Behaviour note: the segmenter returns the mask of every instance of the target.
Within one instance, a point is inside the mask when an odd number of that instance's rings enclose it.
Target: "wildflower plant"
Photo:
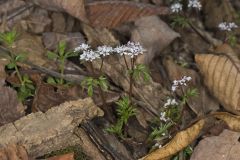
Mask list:
[[[230,23],[225,22],[221,22],[220,24],[219,22],[218,28],[225,33],[225,41],[229,43],[231,46],[235,46],[237,42],[237,38],[235,34],[234,30],[238,28],[238,25],[233,22],[228,22]]]
[[[23,62],[26,58],[25,54],[18,54],[14,53],[15,44],[14,46],[14,44],[18,36],[16,30],[13,30],[8,32],[2,33],[0,33],[0,42],[1,42],[6,46],[9,51],[9,56],[10,62],[5,66],[9,69],[11,69],[15,70],[17,77],[19,81],[19,84],[13,84],[13,87],[17,90],[18,98],[22,101],[23,101],[27,98],[34,95],[35,89],[35,88],[32,81],[30,79],[26,74],[23,75],[20,73],[18,63],[19,63]]]
[[[48,51],[47,55],[49,59],[54,60],[56,60],[58,62],[58,66],[60,74],[61,74],[61,78],[57,78],[49,77],[47,80],[48,83],[55,85],[57,84],[62,85],[65,83],[66,83],[63,78],[64,74],[65,66],[66,59],[72,57],[77,56],[78,54],[74,52],[70,51],[67,52],[66,49],[66,42],[62,41],[60,42],[59,43],[57,49],[55,52]]]
[[[173,15],[172,16],[172,24],[171,22],[172,27],[174,27],[178,26],[182,28],[188,27],[190,23],[188,16],[189,17],[185,12],[184,14],[183,10],[184,6],[183,5],[181,2],[181,0],[175,0],[174,3],[171,4],[170,8]],[[202,6],[199,0],[188,0],[187,8],[190,10],[195,9],[193,10],[200,11],[202,7]]]
[[[171,97],[170,97],[167,99],[165,104],[164,104],[159,116],[160,125],[160,127],[154,128],[152,133],[151,132],[150,137],[154,137],[153,136],[152,134],[156,135],[154,139],[154,140],[158,142],[155,144],[160,144],[159,140],[163,140],[162,139],[161,137],[164,135],[156,134],[154,133],[162,128],[161,126],[168,125],[167,130],[171,128],[172,126],[177,125],[180,123],[181,123],[182,114],[185,106],[190,98],[198,95],[197,89],[195,88],[186,88],[184,92],[184,87],[187,87],[188,83],[192,80],[192,78],[188,76],[183,76],[182,78],[178,80],[174,80],[172,83],[171,90]],[[176,99],[176,92],[180,92],[182,96],[178,99]],[[169,131],[165,131],[165,134],[169,133],[167,132]],[[165,137],[169,137],[171,135],[169,135]],[[153,146],[156,147],[156,146],[157,145]]]
[[[104,63],[105,56],[122,56],[126,67],[126,72],[129,79],[129,87],[128,96],[126,96],[121,99],[116,103],[118,107],[116,111],[118,118],[117,123],[106,129],[108,132],[117,134],[120,138],[124,136],[123,131],[124,126],[127,124],[129,118],[135,115],[134,105],[132,101],[132,91],[134,82],[142,78],[145,81],[149,81],[150,79],[149,71],[145,65],[141,64],[136,64],[136,60],[138,55],[143,54],[145,50],[139,43],[131,42],[126,43],[128,44],[118,46],[114,48],[110,46],[100,46],[93,50],[90,46],[86,44],[82,44],[76,48],[75,47],[75,52],[82,52],[79,59],[85,63],[89,63],[92,72],[92,76],[87,77],[83,80],[81,84],[83,88],[87,88],[88,95],[93,97],[94,89],[98,89],[104,105],[106,104],[104,93],[108,88],[108,82],[102,71]],[[100,74],[95,73],[94,67],[92,62],[96,60],[100,60],[101,64],[99,68]]]
[[[115,125],[113,125],[105,130],[109,131],[108,132],[116,134],[120,137],[123,138],[125,134],[124,132],[123,134],[123,128],[127,123],[129,118],[135,115],[136,113],[136,111],[130,101],[129,97],[124,97],[117,102],[116,101],[117,107],[117,114],[119,118],[118,119]]]

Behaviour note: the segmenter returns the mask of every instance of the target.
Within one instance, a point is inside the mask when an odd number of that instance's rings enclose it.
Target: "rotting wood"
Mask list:
[[[19,144],[26,148],[29,155],[35,157],[41,156],[52,151],[61,149],[66,147],[75,145],[80,143],[79,138],[73,134],[74,130],[79,124],[96,116],[103,116],[103,111],[96,106],[90,98],[85,99],[80,99],[76,101],[72,101],[66,102],[58,106],[52,108],[45,113],[39,112],[30,114],[12,123],[7,124],[1,127],[0,128],[0,148],[5,146],[9,144]]]

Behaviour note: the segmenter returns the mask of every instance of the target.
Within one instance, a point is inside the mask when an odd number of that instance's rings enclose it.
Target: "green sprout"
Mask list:
[[[67,58],[74,57],[78,55],[76,52],[72,52],[70,51],[66,52],[66,42],[62,41],[60,42],[59,42],[56,52],[54,52],[48,51],[47,55],[49,59],[53,60],[57,60],[59,62],[58,65],[59,71],[61,75],[61,78],[57,79],[58,78],[49,77],[47,81],[49,83],[54,85],[58,84],[63,85],[65,82],[63,78],[64,74],[65,67],[65,63]]]
[[[20,82],[20,84],[13,84],[13,87],[16,88],[18,94],[18,98],[22,101],[23,101],[27,98],[33,95],[35,91],[35,87],[34,87],[33,83],[27,75],[21,75],[20,71],[19,70],[18,63],[19,63],[23,62],[26,58],[27,57],[23,54],[14,54],[13,50],[14,46],[14,42],[15,42],[18,36],[18,35],[15,29],[13,31],[2,33],[0,33],[0,41],[4,44],[5,44],[9,51],[9,56],[10,62],[5,66],[9,69],[14,69],[16,72],[17,77]]]
[[[122,99],[117,102],[116,103],[118,107],[116,111],[117,111],[118,119],[115,125],[113,125],[105,130],[109,131],[108,132],[116,134],[120,137],[123,138],[124,136],[123,132],[123,128],[127,123],[130,117],[136,115],[136,111],[131,104],[129,97],[123,97]]]
[[[168,131],[172,126],[173,125],[172,122],[166,122],[168,123],[163,124],[165,123],[160,123],[160,126],[158,127],[153,128],[153,129],[150,135],[149,134],[149,139],[151,140],[155,140],[159,139],[163,136],[164,136],[168,135]]]
[[[134,69],[129,71],[130,74],[132,74],[133,78],[136,80],[140,79],[141,77],[145,80],[144,81],[148,82],[150,80],[150,76],[148,68],[143,64],[138,64],[136,65],[135,65]]]
[[[193,150],[191,146],[189,146],[185,148],[180,152],[176,155],[171,158],[171,160],[179,160],[183,158],[179,158],[183,156],[184,159],[189,159],[193,152]]]
[[[107,91],[108,89],[108,82],[106,77],[102,76],[98,77],[100,78],[87,77],[81,82],[81,86],[84,88],[88,88],[87,89],[88,96],[92,97],[93,96],[93,92],[94,88],[100,87],[103,91]]]
[[[189,26],[189,20],[185,17],[180,15],[176,15],[172,17],[172,21],[171,26],[174,28],[178,26],[182,28],[190,27]]]
[[[7,47],[11,47],[12,48],[14,43],[16,40],[18,36],[17,32],[15,29],[9,32],[1,33],[0,34],[0,41],[2,41]]]

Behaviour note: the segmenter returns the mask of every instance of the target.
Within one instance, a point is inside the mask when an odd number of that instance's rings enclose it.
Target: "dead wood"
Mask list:
[[[96,116],[102,116],[103,112],[96,106],[90,98],[80,99],[76,101],[72,101],[66,102],[56,107],[52,108],[45,113],[39,112],[30,114],[18,120],[13,123],[6,124],[0,128],[0,148],[8,145],[9,144],[19,144],[26,148],[29,155],[35,157],[43,155],[52,151],[57,150],[64,148],[68,146],[72,146],[80,143],[79,138],[75,135],[73,133],[74,130],[79,124]]]

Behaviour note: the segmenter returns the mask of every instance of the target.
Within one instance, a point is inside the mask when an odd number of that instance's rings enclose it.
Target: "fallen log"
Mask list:
[[[80,99],[76,101],[72,101],[66,102],[58,106],[52,108],[45,113],[39,112],[33,113],[26,116],[12,123],[9,123],[1,127],[0,128],[0,148],[5,147],[10,144],[19,144],[23,146],[31,157],[37,157],[53,151],[80,144],[80,138],[74,134],[74,129],[79,126],[79,124],[96,116],[103,116],[103,111],[96,106],[90,97],[85,99]]]

